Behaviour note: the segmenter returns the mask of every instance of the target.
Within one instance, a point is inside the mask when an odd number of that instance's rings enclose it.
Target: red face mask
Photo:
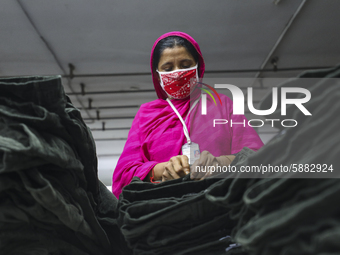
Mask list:
[[[183,99],[189,96],[196,86],[197,85],[198,77],[197,65],[194,67],[186,69],[182,69],[169,72],[162,72],[156,71],[160,74],[161,86],[166,93],[173,98],[178,99]]]

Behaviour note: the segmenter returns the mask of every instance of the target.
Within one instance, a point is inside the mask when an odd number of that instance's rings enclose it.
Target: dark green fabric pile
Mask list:
[[[340,117],[340,84],[339,79],[340,67],[327,70],[305,72],[300,77],[279,85],[287,87],[305,87],[312,93],[311,100],[303,105],[313,114],[307,117],[294,105],[288,106],[285,118],[298,120],[298,126],[293,128],[281,128],[281,132],[256,153],[247,148],[238,153],[232,164],[239,170],[241,166],[255,166],[271,164],[273,166],[296,164],[328,164],[334,171],[326,173],[275,173],[266,178],[260,173],[247,174],[238,172],[218,175],[213,179],[198,181],[191,181],[187,178],[159,184],[144,183],[136,179],[129,185],[124,188],[119,201],[119,223],[125,238],[135,254],[185,254],[238,254],[263,255],[340,254],[340,178]],[[261,104],[262,109],[269,109],[271,105],[271,94]],[[280,108],[267,119],[282,119]]]
[[[123,191],[118,201],[97,179],[97,162],[92,135],[82,120],[79,111],[75,109],[63,91],[59,77],[37,77],[0,79],[0,254],[154,254],[202,254],[277,255],[330,255],[340,254],[340,168],[340,120],[338,116],[340,112],[340,67],[327,70],[305,72],[300,77],[279,85],[289,87],[305,87],[312,93],[311,101],[303,105],[313,114],[307,117],[293,105],[288,107],[285,119],[296,119],[299,126],[292,128],[281,128],[280,133],[256,153],[244,147],[232,163],[238,170],[243,166],[306,164],[323,164],[332,165],[333,172],[323,175],[319,173],[274,173],[267,179],[260,173],[247,174],[238,172],[218,175],[214,178],[198,181],[191,180],[189,175],[184,178],[157,184],[143,182],[136,177]],[[271,95],[261,103],[261,109],[268,109],[271,105]],[[267,118],[282,119],[280,108]]]
[[[98,180],[97,173],[97,160],[94,141],[90,131],[83,121],[79,111],[73,106],[63,90],[60,77],[26,77],[0,79],[0,231],[0,254],[121,254],[125,254],[125,243],[120,240],[121,235],[113,217],[117,200]]]
[[[156,184],[142,182],[139,178],[135,177],[130,184],[124,188],[119,200],[119,216],[118,221],[128,245],[132,248],[135,254],[224,254],[226,248],[232,243],[229,235],[234,224],[233,220],[230,219],[227,208],[209,202],[205,197],[205,193],[206,189],[219,180],[217,179],[208,179],[203,181],[197,182],[179,179]]]

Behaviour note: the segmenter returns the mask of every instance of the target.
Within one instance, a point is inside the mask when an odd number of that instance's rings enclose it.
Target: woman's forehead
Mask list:
[[[168,61],[172,59],[180,58],[184,58],[194,60],[193,56],[190,53],[185,47],[181,46],[176,46],[172,48],[168,48],[164,49],[162,53],[160,58],[160,62]]]

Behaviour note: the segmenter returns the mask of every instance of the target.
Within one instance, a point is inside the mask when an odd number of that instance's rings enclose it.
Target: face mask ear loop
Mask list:
[[[157,70],[155,71],[158,73],[161,87],[163,88],[164,87],[163,80],[159,71]]]

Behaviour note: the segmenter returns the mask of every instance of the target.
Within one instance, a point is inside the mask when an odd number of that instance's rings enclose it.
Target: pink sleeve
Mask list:
[[[141,146],[140,136],[139,129],[139,117],[140,111],[138,111],[135,117],[128,135],[128,137],[123,150],[113,174],[112,183],[112,191],[114,195],[118,198],[121,192],[123,187],[129,184],[134,176],[144,179],[151,169],[159,162],[153,161],[148,161],[143,152]]]
[[[247,147],[254,151],[258,150],[264,145],[261,139],[253,127],[249,126],[247,118],[243,115],[233,115],[232,110],[232,102],[229,98],[228,102],[230,115],[230,119],[231,119],[233,124],[231,128],[232,141],[231,148],[231,153],[233,154],[237,153],[243,149],[245,147]],[[255,123],[252,124],[255,125]]]
[[[263,146],[263,143],[261,139],[257,133],[252,127],[248,126],[248,121],[244,115],[233,115],[232,118],[233,123],[245,123],[245,127],[241,124],[239,124],[233,125],[232,130],[232,144],[231,153],[234,154],[242,150],[243,147],[247,147],[253,150],[253,151],[257,151],[259,149]]]

